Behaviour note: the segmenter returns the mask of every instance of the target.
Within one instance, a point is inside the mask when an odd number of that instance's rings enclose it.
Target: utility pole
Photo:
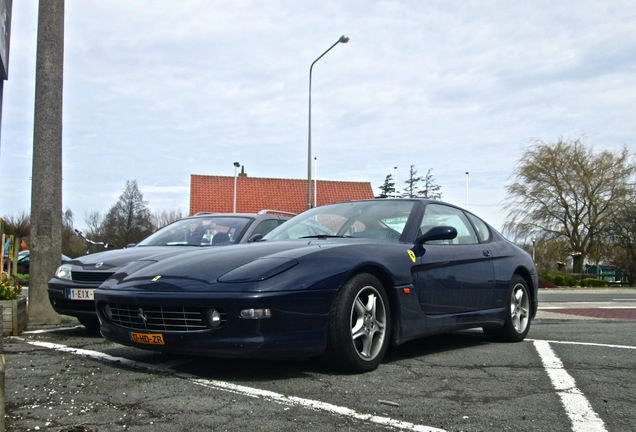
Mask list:
[[[41,324],[52,324],[61,322],[60,316],[53,310],[48,298],[47,283],[61,262],[62,202],[62,125],[64,26],[64,0],[39,0],[37,47],[32,180],[31,209],[31,258],[29,289],[29,322]]]

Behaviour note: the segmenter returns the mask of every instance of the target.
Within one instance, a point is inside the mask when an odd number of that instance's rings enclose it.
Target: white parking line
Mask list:
[[[549,376],[553,386],[557,391],[567,414],[572,424],[572,432],[602,432],[607,431],[604,423],[594,411],[592,407],[581,391],[577,388],[574,378],[565,371],[563,364],[553,351],[549,342],[535,340],[533,343]]]
[[[153,372],[167,373],[189,381],[195,384],[253,398],[259,398],[288,406],[302,407],[335,415],[354,419],[384,427],[401,430],[423,432],[446,432],[445,430],[423,425],[419,425],[390,418],[368,414],[361,413],[351,409],[319,401],[285,395],[274,392],[216,380],[200,379],[188,374],[177,373],[165,365],[153,365],[134,361],[126,358],[111,356],[102,352],[71,347],[59,344],[35,341],[22,340],[30,344],[44,348],[51,349],[113,363],[120,364],[135,368]]]
[[[636,350],[636,346],[607,344],[596,343],[582,342],[567,341],[549,340],[541,340],[544,342],[552,344],[563,344],[574,345],[589,346],[602,347],[622,349]],[[525,340],[531,342],[535,342],[538,340],[528,338]]]
[[[80,328],[84,328],[84,326],[78,325],[79,326],[61,327],[57,327],[45,329],[33,330],[27,330],[21,333],[24,334],[41,334],[55,332],[60,331],[71,330]]]

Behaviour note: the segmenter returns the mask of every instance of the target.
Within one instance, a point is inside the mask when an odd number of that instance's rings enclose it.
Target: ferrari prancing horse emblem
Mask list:
[[[414,263],[416,262],[416,258],[415,253],[411,250],[407,250],[407,252],[409,256],[413,262]]]

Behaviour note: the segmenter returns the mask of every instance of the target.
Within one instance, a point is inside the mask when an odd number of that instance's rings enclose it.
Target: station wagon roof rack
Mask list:
[[[256,213],[260,215],[263,214],[271,214],[269,213],[281,214],[285,215],[294,216],[297,214],[295,213],[294,213],[283,211],[275,210],[263,209],[265,210],[261,210]]]

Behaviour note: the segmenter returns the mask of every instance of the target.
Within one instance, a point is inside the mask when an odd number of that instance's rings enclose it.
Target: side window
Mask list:
[[[476,230],[480,241],[483,243],[491,241],[491,234],[490,230],[486,224],[482,220],[471,214],[467,213],[467,217],[469,218]]]
[[[275,228],[280,224],[278,220],[274,219],[271,219],[260,222],[253,232],[251,236],[258,234],[265,235]]]
[[[429,242],[432,244],[460,244],[467,245],[479,243],[477,236],[471,224],[464,213],[459,209],[439,204],[427,204],[420,229],[422,234],[434,227],[439,226],[449,226],[454,227],[457,231],[457,237],[452,240],[444,240]]]

